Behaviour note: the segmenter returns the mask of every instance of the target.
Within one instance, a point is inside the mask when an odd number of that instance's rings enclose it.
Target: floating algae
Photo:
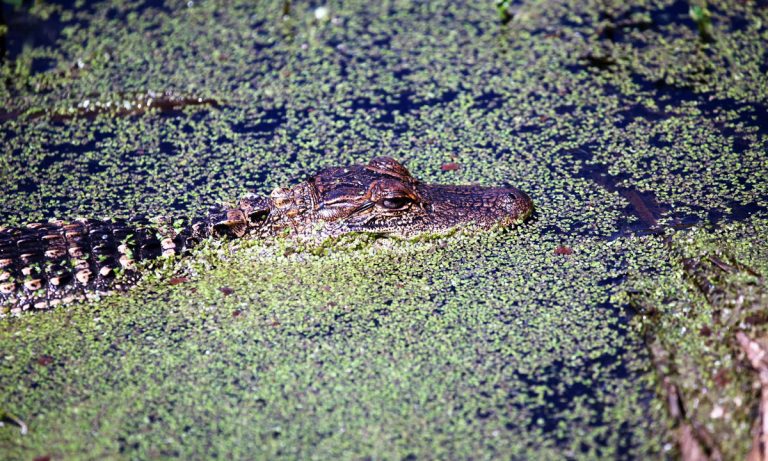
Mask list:
[[[260,242],[212,244],[184,261],[151,272],[131,294],[4,322],[0,329],[0,393],[4,410],[29,426],[24,437],[13,423],[0,427],[0,450],[9,457],[235,457],[239,458],[378,457],[646,458],[663,456],[675,441],[665,429],[674,423],[655,395],[655,374],[641,334],[631,327],[628,288],[676,276],[662,235],[669,229],[765,218],[768,132],[765,127],[767,10],[752,2],[709,6],[715,42],[703,42],[685,1],[511,3],[515,17],[503,25],[493,3],[334,2],[325,21],[315,20],[316,5],[296,2],[236,2],[227,7],[201,2],[171,1],[147,7],[115,2],[51,9],[51,19],[63,25],[53,43],[13,47],[1,68],[0,98],[8,114],[75,106],[95,94],[107,101],[156,89],[223,102],[218,109],[198,105],[170,114],[159,111],[63,120],[2,116],[0,223],[10,226],[52,217],[190,214],[253,191],[264,193],[322,167],[363,162],[378,154],[396,157],[429,182],[513,185],[529,192],[538,208],[533,221],[515,232],[452,236],[423,242],[360,242],[352,248],[329,246],[318,252]],[[751,444],[748,419],[740,423],[724,453],[747,453]],[[24,36],[9,23],[8,44]],[[723,236],[729,243],[746,235],[734,231]],[[752,242],[764,235],[764,226],[755,226]],[[670,320],[685,316],[669,309]]]

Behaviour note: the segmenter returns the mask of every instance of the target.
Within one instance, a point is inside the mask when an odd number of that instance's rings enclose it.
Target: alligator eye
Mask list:
[[[408,206],[412,201],[409,197],[400,196],[402,197],[395,197],[385,198],[381,200],[380,205],[384,208],[394,210],[402,209]]]

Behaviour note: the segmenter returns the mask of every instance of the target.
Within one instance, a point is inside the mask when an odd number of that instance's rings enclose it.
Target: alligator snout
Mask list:
[[[502,189],[503,199],[500,205],[507,214],[499,222],[501,225],[508,226],[525,220],[531,215],[534,209],[533,201],[527,194],[511,186],[508,186]]]

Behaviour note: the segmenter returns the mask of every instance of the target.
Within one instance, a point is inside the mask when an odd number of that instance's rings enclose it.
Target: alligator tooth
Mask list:
[[[76,258],[80,258],[83,256],[83,252],[81,247],[77,246],[73,246],[68,249],[68,252],[71,257]]]
[[[124,254],[128,253],[130,251],[127,245],[126,244],[122,244],[117,247],[119,253]]]
[[[112,268],[108,266],[104,266],[99,270],[100,275],[105,277],[109,275],[112,271]]]
[[[91,271],[88,269],[85,269],[78,271],[75,276],[78,281],[82,284],[87,284],[89,280],[91,275]]]
[[[141,244],[140,249],[141,250],[153,252],[155,250],[156,250],[159,245],[159,241],[156,239],[152,237],[150,237],[150,239]]]
[[[16,288],[16,284],[14,282],[10,282],[8,283],[0,284],[0,293],[5,294],[9,294],[13,293]]]
[[[59,286],[62,281],[62,277],[56,276],[49,278],[49,283],[54,286]]]
[[[28,223],[26,226],[27,228],[32,229],[37,229],[44,226],[44,224],[42,223],[37,222],[35,223]]]
[[[26,276],[31,275],[32,271],[32,268],[29,266],[27,266],[22,268],[22,274]]]
[[[49,307],[49,306],[48,302],[44,301],[42,301],[34,304],[34,307],[37,309],[45,309]]]
[[[12,263],[12,259],[0,259],[0,268],[2,268],[10,266]]]
[[[48,301],[50,307],[54,307],[62,303],[60,299],[52,299]]]
[[[176,246],[172,238],[167,238],[161,241],[161,246],[163,250],[171,250],[175,249]]]
[[[35,291],[41,289],[42,285],[42,280],[40,279],[31,279],[33,280],[28,280],[24,282],[24,286],[30,291]]]
[[[5,281],[9,279],[11,274],[9,273],[11,272],[4,271],[0,271],[0,281]]]
[[[98,255],[107,255],[115,252],[115,246],[107,243],[103,243],[93,247],[93,252]]]

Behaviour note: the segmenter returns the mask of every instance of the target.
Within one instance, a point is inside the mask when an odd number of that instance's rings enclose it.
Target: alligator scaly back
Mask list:
[[[67,223],[59,220],[52,220],[46,223],[33,223],[21,228],[0,228],[0,318],[9,312],[14,314],[33,309],[46,309],[62,303],[67,303],[125,290],[136,283],[140,277],[138,269],[139,263],[161,257],[182,254],[209,236],[243,237],[252,226],[249,219],[260,219],[260,213],[254,213],[252,206],[259,200],[245,199],[240,203],[244,208],[215,207],[204,217],[189,221],[160,218],[151,221],[143,218],[102,220],[82,219]]]

